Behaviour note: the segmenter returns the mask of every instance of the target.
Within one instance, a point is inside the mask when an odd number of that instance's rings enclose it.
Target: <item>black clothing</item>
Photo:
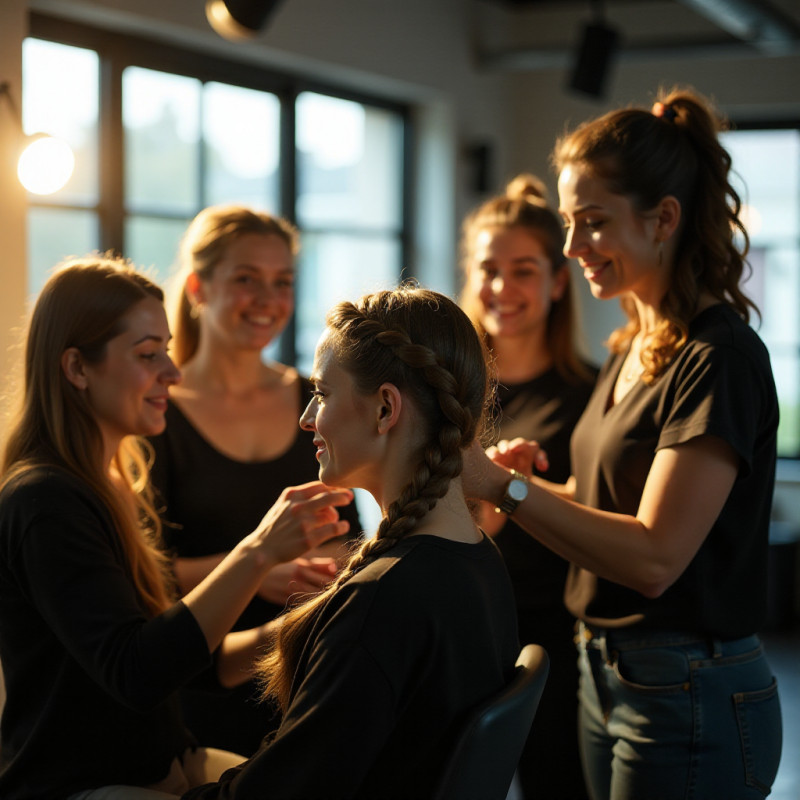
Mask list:
[[[210,444],[173,402],[166,411],[166,431],[150,440],[156,455],[150,477],[163,506],[164,536],[167,548],[175,557],[203,557],[231,551],[242,538],[253,530],[286,487],[318,480],[319,466],[314,456],[313,434],[297,427],[297,435],[288,449],[276,458],[266,461],[244,462],[227,457]],[[277,726],[278,720],[270,706],[257,703],[258,688],[252,680],[226,692],[211,692],[188,688],[181,690],[181,705],[186,723],[203,746],[216,747],[249,756],[257,749],[264,735]],[[285,608],[255,596],[235,625],[234,631],[256,627],[278,616]],[[338,511],[351,525],[349,538],[357,538],[361,531],[355,503]],[[305,379],[299,379],[297,420],[311,397],[311,384]]]
[[[567,589],[567,605],[576,616],[605,628],[635,624],[643,629],[688,631],[727,640],[747,636],[760,630],[766,616],[767,539],[775,470],[778,405],[768,354],[758,335],[727,304],[717,304],[706,309],[691,322],[688,342],[654,384],[647,386],[641,381],[615,406],[608,401],[626,354],[612,355],[600,374],[597,387],[572,437],[572,458],[577,484],[575,500],[598,509],[635,515],[656,452],[706,434],[721,438],[733,448],[740,458],[739,474],[721,512],[695,557],[680,578],[659,597],[652,599],[575,567],[571,568]]]
[[[313,798],[360,800],[405,800],[430,797],[465,713],[489,695],[501,689],[511,677],[519,651],[513,597],[505,566],[493,543],[485,537],[479,544],[465,544],[423,534],[404,539],[343,585],[322,610],[301,657],[289,709],[273,741],[267,741],[249,762],[224,774],[219,782],[187,792],[184,800],[306,800]]]
[[[2,716],[0,754],[0,796],[5,800],[58,800],[77,791],[113,784],[148,785],[166,777],[171,763],[193,741],[181,722],[175,689],[212,663],[204,636],[191,612],[180,602],[153,619],[136,592],[119,537],[106,508],[82,481],[56,468],[36,468],[12,480],[0,494],[0,655],[8,694]]]
[[[551,800],[580,800],[587,797],[579,758],[577,734],[577,655],[573,639],[575,621],[564,605],[564,588],[569,564],[509,519],[494,538],[506,562],[515,592],[521,644],[539,643],[548,651],[551,667],[547,684],[518,768],[520,783],[526,797],[545,797]],[[499,438],[509,440],[518,437],[537,440],[548,455],[549,468],[541,477],[557,483],[564,483],[570,476],[569,443],[572,432],[590,396],[597,370],[587,365],[588,379],[570,383],[554,368],[522,384],[498,386]]]

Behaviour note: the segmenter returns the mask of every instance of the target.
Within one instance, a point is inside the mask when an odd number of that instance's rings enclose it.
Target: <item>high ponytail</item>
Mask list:
[[[687,340],[689,322],[695,314],[700,293],[706,292],[732,307],[746,322],[755,306],[739,287],[745,274],[748,237],[741,219],[741,200],[728,179],[732,160],[717,136],[726,126],[709,101],[688,88],[660,92],[652,110],[632,108],[613,111],[582,125],[556,143],[552,161],[559,172],[571,164],[582,164],[605,183],[610,192],[628,197],[639,213],[653,209],[668,194],[679,200],[682,211],[673,273],[659,311],[664,319],[649,336],[642,354],[645,382],[652,382],[661,374]],[[623,352],[639,329],[638,316],[630,299],[622,300],[629,323],[611,334],[608,344],[612,352]]]

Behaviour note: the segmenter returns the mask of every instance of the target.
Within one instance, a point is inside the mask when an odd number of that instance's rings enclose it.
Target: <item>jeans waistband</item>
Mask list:
[[[648,630],[637,628],[605,628],[578,621],[578,637],[587,647],[601,649],[608,652],[637,649],[645,649],[674,646],[707,647],[709,656],[714,658],[737,655],[755,650],[761,643],[760,637],[756,634],[734,639],[724,639],[689,631]]]

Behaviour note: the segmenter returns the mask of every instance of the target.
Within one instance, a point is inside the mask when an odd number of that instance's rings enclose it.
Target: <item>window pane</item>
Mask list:
[[[306,92],[299,95],[297,102],[298,193],[297,206],[298,221],[302,226],[343,225],[397,231],[401,224],[401,210],[402,120],[395,113],[336,98]]]
[[[309,374],[317,341],[323,329],[326,312],[337,302],[344,299],[353,300],[368,292],[391,288],[397,285],[400,269],[400,246],[396,240],[383,237],[358,237],[330,234],[303,234],[296,301],[297,345],[297,365],[301,372]]]
[[[280,104],[275,95],[219,83],[210,83],[205,86],[203,97],[203,129],[207,170],[205,188],[207,205],[236,201],[274,213],[279,209],[278,179]]]
[[[155,280],[163,287],[175,270],[180,239],[189,223],[190,219],[181,220],[132,216],[126,218],[125,229],[126,254],[136,265],[153,270]]]
[[[123,73],[123,121],[125,133],[125,202],[128,209],[135,211],[157,211],[161,209],[192,215],[199,202],[199,159],[200,81],[190,78],[130,66]]]
[[[759,331],[770,352],[781,408],[781,420],[778,439],[778,451],[780,456],[795,457],[800,455],[800,325],[797,312],[800,301],[800,130],[755,130],[726,132],[721,139],[733,157],[734,183],[743,201],[743,214],[751,240],[750,263],[754,273],[745,288],[760,308],[763,317]]]
[[[83,205],[96,205],[98,197],[98,160],[97,155],[98,123],[98,58],[95,51],[29,38],[23,41],[23,118],[26,133],[44,132],[65,140],[71,147],[75,156],[74,173],[63,189],[48,196],[48,202],[62,202]]]
[[[31,207],[28,212],[27,225],[28,253],[28,287],[30,294],[38,294],[54,266],[66,258],[72,256],[82,256],[95,251],[99,246],[99,238],[96,214],[90,211],[37,207]]]

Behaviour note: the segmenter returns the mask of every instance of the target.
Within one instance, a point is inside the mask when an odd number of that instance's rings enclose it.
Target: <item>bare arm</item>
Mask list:
[[[650,470],[636,516],[599,511],[570,501],[569,484],[559,489],[537,478],[532,479],[530,493],[513,515],[516,522],[542,543],[566,559],[600,576],[633,589],[648,597],[658,597],[682,574],[704,541],[732,489],[738,470],[738,457],[729,445],[716,437],[701,436],[681,445],[658,450]],[[464,489],[474,497],[498,503],[508,480],[508,471],[486,458],[471,468],[471,479]],[[471,452],[470,462],[478,457]]]
[[[206,638],[209,650],[213,651],[220,643],[257,591],[268,571],[279,563],[292,560],[330,538],[342,535],[347,529],[349,523],[339,520],[335,507],[348,504],[352,499],[352,493],[348,490],[330,488],[319,482],[314,482],[298,487],[286,488],[256,529],[239,543],[204,580],[191,590],[182,600],[194,615]]]

